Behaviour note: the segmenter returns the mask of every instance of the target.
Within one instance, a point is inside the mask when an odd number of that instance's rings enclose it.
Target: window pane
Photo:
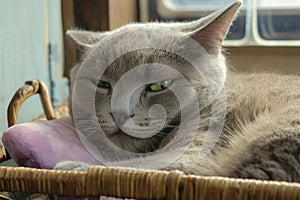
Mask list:
[[[188,12],[189,8],[190,9],[196,10],[195,9],[199,10],[198,14],[188,18],[186,17],[182,17],[178,18],[175,13],[173,18],[165,18],[161,17],[157,20],[175,21],[173,20],[180,21],[195,20],[205,16],[214,11],[227,5],[228,5],[234,1],[232,0],[167,0],[169,5],[173,5],[176,9],[181,10],[185,10]],[[244,0],[244,3],[243,8],[234,23],[231,27],[228,34],[226,39],[231,40],[239,40],[244,38],[245,36],[245,32],[246,14],[245,5],[247,5],[247,0]]]
[[[266,40],[300,40],[300,0],[290,0],[286,1],[278,0],[258,0],[258,5],[257,3],[258,9],[258,23],[257,21],[258,26],[258,30],[260,37]]]
[[[231,26],[228,34],[227,35],[226,39],[231,40],[239,40],[244,38],[245,37],[246,17],[246,13],[245,11],[241,11],[238,17],[234,22],[232,26]]]

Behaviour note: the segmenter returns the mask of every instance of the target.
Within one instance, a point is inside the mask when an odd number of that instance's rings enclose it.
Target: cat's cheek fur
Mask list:
[[[218,56],[218,61],[221,71],[221,79],[223,84],[224,84],[227,76],[227,73],[226,60],[223,54],[221,53],[219,53]],[[220,50],[221,52],[221,49]]]

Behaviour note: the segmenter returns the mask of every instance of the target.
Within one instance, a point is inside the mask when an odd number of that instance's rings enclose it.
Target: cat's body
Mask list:
[[[133,102],[129,109],[129,113],[118,110],[118,116],[113,116],[111,110],[111,91],[116,85],[121,76],[137,65],[154,62],[170,65],[186,77],[194,88],[199,101],[199,108],[202,116],[196,137],[191,139],[191,146],[175,161],[162,168],[167,170],[178,169],[190,174],[207,175],[215,175],[235,177],[295,181],[300,182],[300,77],[268,73],[241,74],[230,72],[226,74],[226,68],[224,58],[221,52],[221,43],[240,3],[236,3],[206,18],[189,24],[177,24],[129,25],[112,32],[100,33],[92,33],[81,31],[68,32],[77,47],[80,61],[75,67],[71,75],[71,93],[78,76],[81,67],[91,62],[95,65],[100,64],[95,55],[105,55],[110,56],[116,52],[109,50],[101,51],[101,42],[107,38],[112,38],[119,34],[121,39],[130,31],[138,30],[146,40],[154,33],[151,27],[171,29],[182,32],[192,38],[204,47],[216,64],[204,69],[220,87],[225,83],[226,99],[226,106],[217,103],[223,100],[218,90],[213,90],[212,100],[207,98],[210,89],[207,82],[196,76],[197,72],[178,56],[171,55],[168,51],[154,50],[144,50],[127,54],[124,58],[118,58],[104,73],[96,91],[96,116],[108,139],[115,145],[126,151],[138,153],[151,152],[162,148],[173,140],[176,130],[180,123],[180,106],[176,98],[168,89],[176,84],[177,79],[169,77],[137,89],[132,95]],[[118,126],[116,122],[121,120],[121,125],[126,127],[127,119],[133,119],[140,127],[146,127],[152,119],[149,115],[150,106],[159,104],[165,107],[167,115],[166,128],[156,136],[149,138],[136,138],[125,133]],[[206,131],[212,118],[211,109],[211,104],[217,104],[217,112],[226,111],[226,117],[220,137],[210,153],[204,158],[199,159],[199,150],[204,140]],[[65,169],[75,169],[81,163],[60,163],[56,168]],[[188,107],[191,93],[187,92],[184,103]],[[173,39],[167,37],[159,43],[166,44]],[[213,119],[217,124],[222,117]],[[74,114],[74,109],[71,98],[70,104]],[[117,40],[121,45],[127,41]],[[135,133],[140,130],[131,130]],[[136,41],[142,38],[136,37]]]
[[[226,83],[227,105],[227,116],[223,132],[221,136],[219,146],[217,144],[215,153],[211,154],[206,158],[202,160],[197,159],[197,153],[195,157],[190,153],[185,154],[181,159],[166,168],[168,169],[181,169],[188,173],[204,175],[212,175],[273,180],[300,181],[300,164],[299,160],[300,144],[300,92],[299,88],[300,80],[299,76],[275,74],[276,73],[255,73],[251,74],[229,73]]]

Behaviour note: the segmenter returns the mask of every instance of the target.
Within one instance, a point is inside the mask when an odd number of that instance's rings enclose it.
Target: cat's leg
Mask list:
[[[300,134],[293,133],[288,131],[286,131],[279,134],[269,135],[255,141],[246,148],[244,150],[244,158],[232,169],[228,175],[232,177],[250,178],[272,180],[279,180],[300,182],[300,161],[299,156],[300,138],[299,140]]]
[[[90,166],[89,164],[83,162],[77,161],[64,161],[57,163],[54,168],[54,169],[59,170],[66,170],[70,171],[68,170],[77,171],[87,171]]]
[[[266,113],[256,118],[255,121],[247,123],[242,129],[241,133],[234,134],[230,139],[227,147],[220,149],[214,160],[216,172],[214,172],[218,175],[234,177],[273,180],[278,180],[300,182],[300,106],[297,107],[291,107],[280,113]]]

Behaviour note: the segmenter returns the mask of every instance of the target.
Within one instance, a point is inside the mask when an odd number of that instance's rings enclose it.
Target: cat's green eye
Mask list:
[[[163,90],[167,88],[172,84],[172,80],[167,80],[165,81],[152,84],[149,86],[149,90],[153,91],[154,92],[162,91]]]
[[[97,86],[99,88],[111,89],[111,84],[105,81],[99,80]]]

